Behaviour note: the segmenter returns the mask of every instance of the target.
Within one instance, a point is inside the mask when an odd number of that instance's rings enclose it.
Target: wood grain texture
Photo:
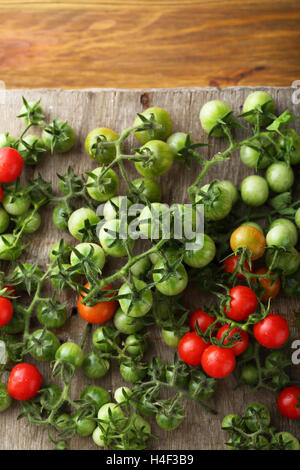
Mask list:
[[[85,155],[83,144],[88,131],[98,126],[106,126],[114,129],[118,132],[131,124],[136,113],[142,111],[146,105],[159,105],[170,111],[174,121],[174,130],[190,131],[193,138],[206,140],[198,119],[199,110],[206,101],[217,98],[226,100],[238,114],[241,109],[242,103],[252,89],[246,88],[230,88],[223,90],[212,88],[200,89],[152,90],[106,90],[72,91],[50,90],[21,90],[0,92],[0,132],[8,131],[13,135],[19,135],[23,124],[13,117],[19,112],[22,94],[29,100],[36,100],[42,97],[42,104],[49,120],[57,116],[68,120],[75,129],[78,136],[77,143],[73,151],[65,155],[48,156],[37,169],[27,168],[25,178],[36,177],[39,172],[57,188],[56,173],[63,174],[70,164],[76,172],[88,171],[98,165]],[[234,391],[235,380],[230,378],[220,382],[216,396],[208,403],[219,411],[218,417],[205,413],[200,406],[191,401],[186,408],[186,417],[180,428],[173,432],[163,432],[154,423],[152,432],[160,438],[150,442],[150,449],[223,449],[226,437],[221,430],[221,421],[224,415],[231,412],[238,413],[242,412],[246,405],[254,401],[261,401],[270,407],[274,425],[284,430],[293,432],[300,437],[295,424],[279,416],[276,407],[275,395],[265,391],[253,393],[246,387]],[[15,422],[19,411],[19,405],[15,402],[12,408],[0,415],[0,449],[51,449],[45,430],[31,426],[27,427],[23,421]],[[42,227],[32,239],[26,254],[26,259],[39,262],[43,266],[47,263],[49,247],[63,236],[74,245],[76,241],[69,236],[55,229],[52,223],[50,209],[44,208],[42,216]],[[186,188],[194,179],[198,169],[195,163],[190,170],[183,171],[179,163],[175,163],[170,172],[161,177],[164,201],[172,201],[183,202],[187,200]],[[228,163],[215,166],[207,176],[205,182],[217,177],[230,179],[237,184],[250,172],[240,163],[238,155],[234,154]],[[292,331],[292,337],[297,337],[293,312],[300,309],[299,301],[288,300],[282,297],[274,303],[274,311],[288,316]],[[300,109],[291,102],[292,88],[274,89],[265,88],[275,97],[278,113],[288,108],[298,115]],[[63,328],[58,331],[59,338],[78,341],[84,328],[84,323],[79,317],[72,317]],[[168,360],[172,360],[173,352],[164,345],[158,331],[151,331],[149,356],[163,357]],[[195,287],[190,287],[184,297],[184,303],[188,308],[195,309],[207,300]],[[121,384],[122,380],[115,365],[107,377],[94,382],[113,390]],[[72,449],[96,449],[90,438],[75,438],[72,442]],[[222,139],[214,139],[208,149],[203,150],[202,154],[208,158],[223,148],[225,144]],[[72,387],[77,397],[86,384],[93,382],[85,379],[79,370]],[[70,312],[76,301],[72,293],[66,295]],[[136,177],[136,172],[133,166],[128,168],[131,178]],[[236,138],[241,138],[245,133],[239,130]],[[299,378],[300,366],[296,366],[295,373]],[[47,377],[48,365],[43,370]]]
[[[66,88],[113,87],[129,88],[150,87],[264,85],[288,86],[300,76],[299,48],[300,42],[300,5],[298,0],[253,0],[249,1],[233,0],[164,0],[160,1],[132,0],[126,2],[119,0],[89,0],[85,2],[78,0],[53,1],[19,0],[0,0],[1,13],[0,62],[0,79],[5,82],[7,88],[59,87]]]

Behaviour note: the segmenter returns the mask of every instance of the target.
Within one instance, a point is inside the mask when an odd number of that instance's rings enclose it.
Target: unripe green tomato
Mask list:
[[[89,259],[98,269],[102,270],[105,263],[105,254],[101,247],[94,243],[81,243],[77,245],[76,244],[75,248],[82,256]],[[73,250],[70,257],[70,265],[78,267],[77,272],[84,275],[84,270],[82,266],[82,261]]]
[[[101,358],[94,353],[95,352],[91,352],[84,356],[84,357],[82,365],[82,368],[85,374],[88,378],[94,379],[98,379],[104,376],[109,371],[110,367],[110,363],[107,359]]]
[[[136,169],[142,176],[150,178],[155,178],[160,176],[169,171],[173,164],[174,159],[174,155],[171,149],[168,144],[160,140],[151,140],[139,149],[142,152],[148,150],[151,154],[152,161],[150,165],[148,161],[140,161],[135,163]]]
[[[284,136],[280,136],[278,140],[278,144],[285,150],[286,149],[285,142],[285,137],[286,137],[292,140],[292,147],[289,154],[290,159],[290,163],[293,165],[299,164],[300,162],[300,138],[295,129],[284,129],[286,130],[281,130],[282,135]]]
[[[105,203],[103,210],[103,215],[106,220],[112,220],[120,218],[120,208],[122,212],[128,210],[132,203],[129,199],[124,196],[115,196]]]
[[[53,211],[52,218],[54,224],[59,230],[66,231],[68,228],[68,221],[70,216],[70,212],[69,211],[64,204],[55,207]]]
[[[114,394],[114,398],[117,403],[121,403],[127,400],[132,394],[133,393],[129,387],[123,386],[116,389]],[[125,396],[126,393],[127,399]]]
[[[144,336],[137,334],[133,334],[128,336],[127,337],[124,344],[125,345],[127,354],[133,357],[139,356],[143,356],[148,346],[147,340],[146,340],[145,336]]]
[[[102,430],[98,427],[97,426],[93,432],[92,437],[92,438],[95,444],[100,447],[104,447],[105,446],[105,442],[103,438],[104,435]]]
[[[43,118],[44,120],[44,115],[42,107],[36,103],[30,100],[27,104],[30,109],[33,110],[29,113],[29,117],[27,108],[24,103],[22,107],[19,114],[21,115],[25,114],[22,118],[25,123],[27,125],[31,123],[34,125],[41,125]]]
[[[102,226],[99,233],[99,241],[103,249],[107,255],[114,257],[120,257],[127,256],[127,252],[125,242],[125,240],[119,237],[121,224],[120,225],[120,220],[116,219],[111,220],[107,220]],[[127,238],[129,249],[133,249],[134,244],[134,240],[131,238]],[[125,233],[128,233],[128,226],[127,225],[123,226]]]
[[[66,342],[61,345],[57,350],[55,355],[55,359],[59,361],[64,361],[72,365],[76,368],[82,365],[84,359],[84,355],[82,349],[76,343],[70,342]]]
[[[31,200],[29,195],[25,194],[20,195],[8,193],[9,194],[4,195],[4,197],[2,201],[2,204],[4,208],[8,213],[12,215],[17,216],[21,215],[27,212],[31,204]]]
[[[87,436],[91,435],[96,427],[96,422],[92,420],[87,417],[80,417],[81,413],[82,412],[76,412],[72,417],[72,418],[76,424],[76,430],[77,434],[84,437]]]
[[[104,171],[106,172],[98,184],[97,177],[96,179],[89,175],[86,186],[87,191],[91,198],[97,201],[101,202],[105,202],[112,198],[117,192],[119,183],[119,179],[117,175],[114,170],[110,169],[105,171],[105,167],[99,167],[90,172],[94,175],[99,178]]]
[[[132,317],[141,317],[147,314],[150,309],[151,309],[153,300],[152,299],[152,295],[151,288],[143,291],[140,298],[135,300],[133,304],[130,298],[119,298],[120,306],[124,313]],[[120,296],[127,295],[132,293],[132,288],[128,283],[124,283],[120,288],[118,294]],[[143,281],[138,279],[134,279],[133,281],[135,288],[138,292],[144,289],[148,285]]]
[[[44,154],[46,149],[44,143],[41,139],[36,136],[32,135],[26,135],[18,145],[18,150],[27,165],[35,165],[39,163]],[[27,148],[23,141],[31,147]]]
[[[80,232],[84,229],[86,220],[92,225],[96,225],[101,220],[92,209],[87,208],[83,207],[74,211],[69,218],[68,223],[68,227],[70,234],[79,240],[82,240],[83,236],[84,235]]]
[[[135,383],[141,381],[145,376],[147,372],[147,370],[143,367],[138,365],[133,362],[129,362],[125,361],[120,363],[120,371],[121,375],[125,381],[132,383]]]
[[[243,145],[240,150],[240,156],[241,160],[248,168],[259,169],[264,169],[271,164],[271,159],[267,155],[263,155],[261,159],[260,156],[260,152],[253,148],[249,146],[245,145]],[[259,142],[254,140],[253,139],[252,144],[258,146],[259,146]]]
[[[298,228],[300,228],[300,208],[298,208],[295,214],[295,222]]]
[[[15,138],[12,136],[7,132],[5,133],[1,133],[0,136],[0,148],[6,147],[10,147],[10,148],[14,147],[15,141],[16,143],[16,138]]]
[[[214,242],[210,236],[204,234],[203,241],[203,247],[199,249],[193,250],[187,249],[184,254],[183,261],[189,266],[196,268],[202,268],[208,265],[214,258],[216,254],[216,247]]]
[[[160,203],[152,203],[150,208],[149,206],[145,206],[139,216],[139,230],[141,231],[145,238],[154,239],[161,238],[164,234],[164,227],[165,229],[164,221],[164,217],[169,217],[169,209],[166,204]],[[169,230],[169,226],[167,225],[167,229]]]
[[[64,241],[63,240],[62,248],[62,252],[60,253],[59,251],[60,241],[54,243],[51,247],[49,251],[49,258],[51,262],[54,262],[57,257],[59,257],[62,262],[65,263],[69,261],[70,254],[71,252],[71,248],[69,244]],[[56,251],[57,255],[54,254]]]
[[[120,137],[117,133],[110,129],[102,127],[93,130],[89,133],[85,141],[85,149],[88,156],[98,162],[106,165],[112,162],[116,155],[116,149],[115,145],[110,145],[106,147],[104,144],[101,148],[101,142],[106,143],[104,142],[111,143],[117,141]]]
[[[283,444],[284,448],[284,450],[300,450],[300,444],[297,438],[290,433],[288,432],[278,432],[280,433],[276,433],[272,440],[272,444],[276,444],[278,442]]]
[[[269,227],[269,231],[278,226],[282,226],[286,227],[289,231],[290,241],[291,239],[291,243],[294,247],[297,244],[298,240],[298,231],[294,223],[288,219],[283,218],[279,218],[277,219],[276,219],[271,223]]]
[[[265,126],[273,120],[265,114],[266,113],[274,113],[275,109],[275,104],[273,98],[267,92],[261,91],[255,91],[248,95],[244,103],[243,108],[243,113],[245,113],[254,110],[258,106],[262,106],[266,104],[265,113],[260,116],[259,117],[260,125]],[[255,125],[257,119],[256,115],[251,115],[244,117],[250,124]]]
[[[42,135],[42,140],[46,147],[54,151],[59,153],[63,153],[67,152],[74,146],[76,138],[75,132],[73,128],[68,124],[68,122],[56,120],[56,127],[54,133],[55,134],[47,132],[48,127],[53,129],[53,123],[48,126],[43,130]]]
[[[252,432],[256,432],[260,427],[261,423],[265,426],[270,426],[270,413],[267,407],[260,403],[252,403],[246,408],[245,413],[245,422],[248,429]]]
[[[3,233],[5,234],[0,235],[0,260],[4,260],[9,261],[15,260],[21,255],[22,249],[22,248],[19,241],[15,241],[17,240],[15,235],[7,233]],[[13,245],[13,249],[9,247]],[[8,243],[10,246],[6,245]]]
[[[292,246],[292,243],[289,230],[286,226],[282,225],[276,225],[270,230],[268,232],[266,236],[266,241],[268,246],[280,246],[286,248]]]
[[[4,233],[7,229],[9,225],[10,221],[10,219],[8,213],[2,208],[0,208],[0,233]]]
[[[231,181],[227,180],[222,180],[218,183],[223,187],[231,194],[232,202],[232,206],[236,204],[239,198],[239,194],[238,190],[234,184]]]
[[[164,342],[170,347],[177,349],[179,343],[181,338],[181,336],[176,335],[173,331],[164,329],[162,327],[161,331]]]
[[[92,339],[93,345],[97,350],[103,353],[110,353],[115,350],[111,343],[112,342],[117,345],[120,345],[120,337],[116,329],[109,326],[101,326],[94,331]]]
[[[114,325],[118,331],[119,331],[124,334],[132,334],[136,333],[142,329],[145,326],[143,321],[141,317],[138,317],[134,318],[127,315],[123,312],[121,308],[119,308],[116,312],[113,318]]]
[[[148,199],[151,203],[154,202],[158,202],[161,200],[162,194],[161,189],[159,185],[154,179],[150,178],[139,178],[131,182],[139,190],[142,186],[141,194]],[[127,195],[130,195],[129,191]]]
[[[272,263],[274,255],[274,253],[272,249],[267,250],[266,259],[266,263],[268,267],[272,265],[272,269],[278,269],[282,271],[284,275],[288,276],[296,272],[299,267],[300,263],[300,254],[294,247],[290,247],[286,252],[278,253],[277,257],[274,264]]]
[[[51,310],[47,304],[43,301],[38,304],[36,313],[38,321],[44,326],[48,328],[55,328],[53,329],[59,328],[64,325],[68,317],[66,308],[59,309],[55,309]]]
[[[230,113],[232,112],[231,107],[225,102],[221,100],[212,100],[203,105],[200,111],[200,120],[202,127],[206,133],[212,136],[216,137],[220,137],[224,136],[224,132],[221,127],[217,127],[212,131],[213,128],[217,125],[219,120],[221,120]]]
[[[177,295],[183,291],[186,287],[188,283],[188,276],[186,271],[182,263],[181,263],[176,267],[175,271],[170,274],[168,278],[163,281],[161,281],[164,275],[162,272],[153,272],[153,279],[156,284],[156,289],[163,294],[169,296]],[[164,261],[159,261],[154,267],[154,271],[158,271],[164,267]]]
[[[30,219],[26,224],[24,228],[23,233],[24,233],[28,234],[36,232],[39,228],[41,224],[41,218],[40,213],[36,212],[32,215],[30,215],[30,212],[28,213],[23,214],[17,218],[17,222],[20,226],[24,225],[25,220],[30,216]]]
[[[28,347],[30,355],[35,359],[41,362],[50,362],[54,360],[56,352],[60,346],[60,342],[56,336],[52,332],[48,330],[39,329],[33,332],[29,339],[28,343]]]
[[[153,115],[154,119],[154,123],[158,124],[158,128],[153,130],[151,133],[149,130],[135,131],[134,134],[137,140],[143,144],[144,144],[151,140],[165,140],[171,133],[173,124],[172,119],[169,113],[165,110],[159,107],[150,107],[140,114],[148,119],[150,119]],[[143,123],[142,119],[138,115],[134,122],[134,126],[142,125]]]
[[[139,260],[132,265],[130,269],[130,270],[134,277],[138,278],[142,277],[150,270],[151,264],[150,259],[147,257],[149,256],[145,256]]]
[[[257,383],[258,379],[258,373],[257,369],[254,365],[250,364],[246,364],[248,365],[244,365],[241,371],[241,380],[248,385],[254,385]]]
[[[233,419],[234,420],[234,424],[237,425],[241,419],[241,417],[235,414],[228,414],[223,418],[222,425],[222,429],[226,430],[232,427],[233,423]]]
[[[179,152],[185,148],[186,146],[186,141],[188,137],[188,133],[179,132],[173,133],[175,134],[170,135],[168,139],[167,138],[167,143],[171,148],[174,154],[176,160],[180,161],[184,161],[182,156]],[[190,143],[192,144],[194,143],[191,139]]]
[[[269,190],[268,185],[266,180],[260,176],[256,175],[250,175],[243,180],[241,186],[241,196],[243,201],[250,206],[256,207],[262,205],[267,201],[269,194]]]
[[[269,186],[271,190],[277,193],[282,193],[287,191],[293,186],[294,180],[294,173],[291,167],[290,167],[284,162],[276,162],[269,166],[266,172],[266,179]]]
[[[96,408],[98,410],[105,404],[110,402],[111,399],[110,394],[108,391],[101,387],[96,385],[88,385],[82,392],[80,398],[86,402],[92,402],[92,403]]]

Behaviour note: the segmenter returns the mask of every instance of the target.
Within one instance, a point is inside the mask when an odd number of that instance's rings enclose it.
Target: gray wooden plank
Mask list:
[[[0,94],[0,132],[8,131],[13,135],[18,135],[23,127],[22,123],[13,116],[18,115],[22,94],[29,100],[36,100],[42,97],[42,104],[49,120],[57,117],[68,120],[75,129],[78,136],[76,146],[70,153],[63,155],[48,156],[38,168],[26,168],[25,178],[37,176],[39,171],[44,178],[52,181],[56,189],[56,173],[63,173],[70,164],[76,172],[84,172],[96,167],[97,163],[88,158],[85,154],[83,144],[88,131],[98,126],[110,127],[118,132],[131,124],[137,112],[141,112],[146,104],[161,106],[170,112],[174,121],[174,130],[190,131],[193,138],[202,141],[208,140],[201,129],[198,116],[201,106],[210,99],[225,99],[238,114],[245,98],[253,89],[246,87],[234,87],[226,89],[206,88],[196,88],[141,90],[10,90]],[[246,404],[255,401],[262,401],[270,407],[274,424],[283,430],[295,431],[295,424],[279,416],[276,410],[275,395],[264,391],[253,393],[245,387],[233,392],[234,380],[230,378],[221,382],[216,396],[209,403],[218,409],[219,415],[215,417],[204,412],[201,407],[191,402],[186,407],[186,418],[180,428],[172,432],[164,432],[153,425],[153,432],[160,438],[149,443],[152,449],[222,449],[226,438],[220,427],[221,420],[225,414],[232,412],[241,413]],[[19,409],[16,402],[11,409],[0,415],[0,449],[46,449],[53,447],[48,441],[46,432],[33,426],[26,427],[23,421],[16,422]],[[197,169],[195,163],[190,170],[183,171],[179,163],[175,163],[170,172],[160,178],[162,184],[164,201],[187,202],[186,188],[193,180]],[[44,209],[43,214],[43,225],[26,251],[26,260],[39,260],[41,265],[46,265],[49,247],[62,236],[51,223],[51,209]],[[239,161],[238,155],[234,154],[228,163],[215,166],[203,181],[209,181],[212,177],[227,178],[238,184],[245,175],[251,173]],[[291,98],[294,91],[290,88],[273,88],[261,87],[271,93],[277,104],[277,111],[280,112],[287,108],[299,115],[299,105],[294,105]],[[83,321],[79,318],[72,318],[59,332],[59,338],[78,340],[84,327]],[[171,359],[174,353],[163,344],[158,331],[154,330],[151,334],[151,353],[156,356]],[[292,333],[296,338],[296,332],[291,313],[299,308],[299,301],[292,301],[281,298],[274,303],[274,311],[289,315],[292,325]],[[186,304],[190,309],[198,308],[205,300],[205,296],[198,293],[196,288],[191,288],[185,298]],[[96,382],[112,390],[123,383],[114,365],[112,374]],[[77,437],[72,442],[72,449],[95,449],[92,439]],[[201,152],[209,158],[224,147],[223,140],[211,140],[212,146]],[[76,394],[89,382],[79,370],[74,382]],[[72,293],[66,296],[70,308],[74,305],[75,301]],[[129,171],[131,177],[137,177],[133,165]],[[244,136],[244,131],[237,131],[237,138]],[[130,138],[129,146],[135,142]],[[67,233],[64,237],[71,241]],[[299,376],[299,365],[296,370]]]

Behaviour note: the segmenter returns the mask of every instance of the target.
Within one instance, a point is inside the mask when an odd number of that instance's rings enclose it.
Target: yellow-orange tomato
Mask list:
[[[271,299],[275,298],[278,294],[281,288],[281,282],[279,276],[277,279],[263,278],[258,278],[259,281],[264,290],[261,296],[261,300],[264,302],[268,302],[269,299]],[[266,267],[262,267],[256,270],[255,269],[255,274],[265,274],[269,271]],[[271,275],[273,274],[272,272]]]
[[[252,226],[242,225],[235,230],[232,234],[230,240],[230,246],[233,251],[240,247],[245,247],[252,252],[251,259],[256,260],[263,256],[265,249],[266,245],[266,241],[264,236],[259,230]]]
[[[93,306],[88,306],[83,304],[82,301],[86,294],[85,292],[82,292],[78,300],[78,312],[82,318],[86,321],[90,323],[97,324],[101,324],[105,323],[112,318],[117,308],[118,304],[117,300],[102,301]],[[113,289],[111,285],[106,285],[102,290],[106,291],[106,290],[110,291]],[[114,293],[110,292],[104,297],[111,297]],[[89,286],[89,282],[85,286],[87,289]]]

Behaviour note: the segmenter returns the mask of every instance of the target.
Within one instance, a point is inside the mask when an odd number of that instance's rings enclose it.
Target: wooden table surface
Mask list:
[[[299,47],[300,43],[300,0],[127,0],[39,0],[0,0],[1,14],[0,59],[0,80],[4,81],[7,88],[32,88],[47,87],[78,88],[100,87],[135,88],[193,86],[272,85],[277,86],[290,86],[294,80],[300,79]]]
[[[76,91],[44,90],[17,90],[0,93],[0,132],[8,131],[13,135],[19,135],[24,124],[15,118],[19,111],[22,96],[35,101],[40,98],[48,120],[56,117],[67,119],[75,129],[78,136],[76,146],[67,154],[47,158],[36,168],[26,168],[25,179],[36,177],[40,173],[57,188],[56,173],[64,174],[70,164],[76,173],[89,171],[99,165],[85,155],[84,140],[89,130],[99,126],[106,126],[119,131],[131,125],[136,114],[146,107],[144,90],[104,90]],[[273,424],[281,430],[290,431],[300,437],[298,423],[294,423],[280,416],[276,407],[276,394],[262,390],[253,394],[246,386],[233,391],[237,381],[232,377],[219,381],[217,393],[208,403],[219,411],[217,416],[210,415],[194,402],[186,403],[186,418],[178,429],[172,432],[163,431],[151,420],[153,433],[160,438],[149,442],[150,449],[223,449],[226,437],[221,428],[221,421],[226,413],[242,413],[246,406],[255,401],[261,401],[270,407]],[[223,90],[209,88],[199,89],[151,90],[147,96],[148,104],[162,106],[169,111],[174,121],[174,130],[190,131],[192,138],[206,140],[198,118],[201,106],[210,99],[223,99],[229,103],[238,115],[245,97],[253,90],[246,88],[230,88]],[[16,401],[13,407],[0,415],[0,449],[52,449],[44,429],[26,425],[24,420],[16,421],[20,409]],[[48,261],[48,252],[52,244],[63,237],[72,244],[77,243],[69,234],[56,229],[52,222],[52,209],[45,207],[42,211],[42,227],[31,239],[23,259],[45,266]],[[191,170],[182,171],[182,165],[176,162],[170,171],[160,178],[163,191],[163,202],[188,202],[186,190],[199,172],[198,164],[194,161]],[[205,178],[205,183],[213,178],[230,179],[237,185],[251,171],[241,164],[236,152],[230,161],[216,166]],[[91,383],[96,383],[112,391],[123,383],[116,363],[107,376],[94,382],[85,378],[81,370],[77,372],[72,385],[73,397],[78,397],[85,386]],[[281,297],[273,303],[274,312],[283,314],[289,318],[292,338],[299,338],[299,333],[296,329],[293,312],[300,310],[299,301]],[[162,357],[168,361],[172,360],[174,352],[163,343],[160,333],[151,327],[149,337],[150,344],[147,358]],[[292,88],[265,88],[274,98],[277,104],[277,111],[281,112],[287,108],[299,115],[300,105],[292,105]],[[83,321],[78,315],[69,319],[64,327],[55,332],[61,340],[79,341],[85,326]],[[192,310],[206,304],[208,299],[194,286],[189,286],[183,299],[183,305]],[[208,158],[225,147],[224,139],[212,139],[212,146],[201,151],[202,155]],[[71,449],[95,449],[92,439],[76,437],[72,442]],[[76,302],[73,292],[67,292],[65,299],[68,303],[69,313]],[[133,165],[126,165],[130,176],[133,180],[138,176]],[[105,265],[104,276],[115,261],[110,257]],[[39,366],[44,375],[49,378],[49,365]],[[237,140],[245,136],[245,131],[239,130],[236,135]],[[300,366],[294,366],[294,372],[299,378]],[[138,142],[128,139],[132,149]]]

